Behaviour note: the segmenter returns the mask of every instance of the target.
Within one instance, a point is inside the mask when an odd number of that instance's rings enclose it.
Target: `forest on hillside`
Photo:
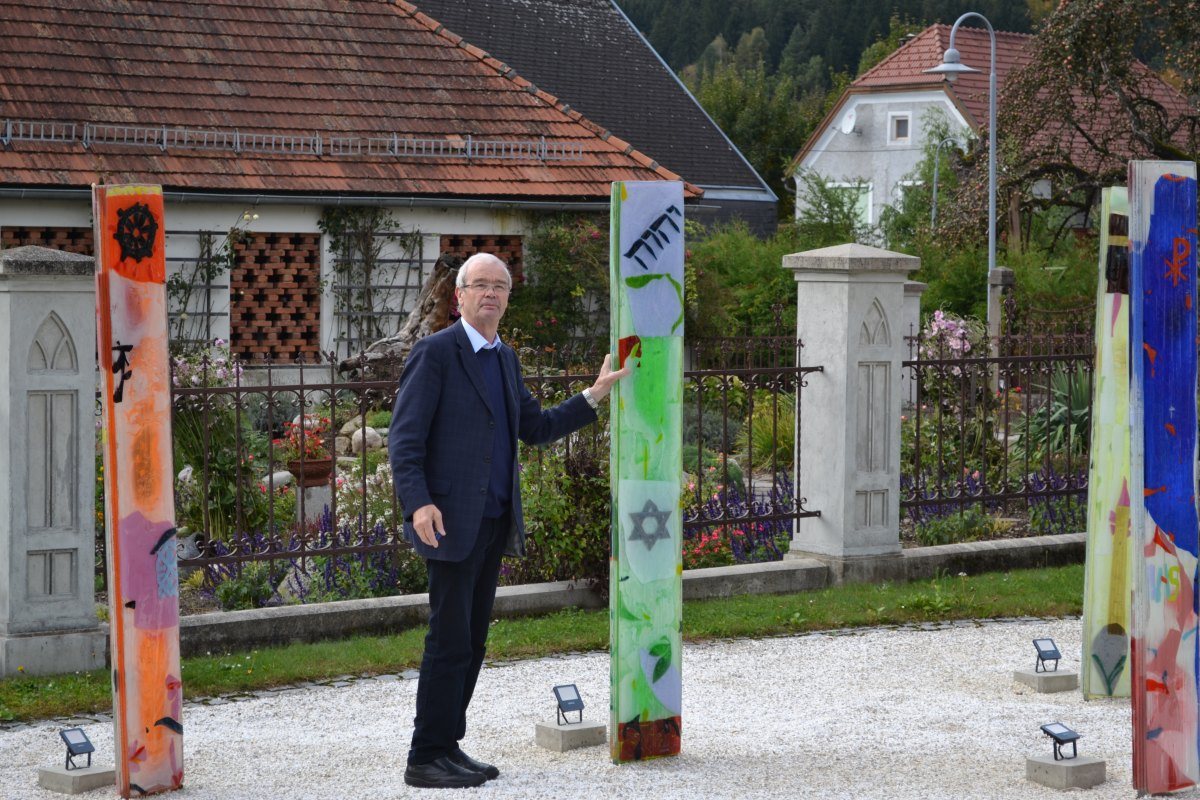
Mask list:
[[[844,88],[862,72],[896,49],[905,37],[935,22],[951,23],[968,8],[985,14],[997,29],[1026,32],[1044,16],[1054,0],[851,0],[835,3],[824,0],[616,0],[719,125],[781,198],[780,213],[784,219],[791,215],[791,189],[785,167]]]
[[[824,0],[616,0],[621,7],[676,72],[695,62],[718,35],[731,45],[758,26],[766,33],[765,67],[768,72],[809,64],[814,57],[821,59],[825,72],[854,70],[865,48],[888,35],[890,19],[894,16],[920,27],[937,22],[949,24],[969,9],[986,15],[996,29],[1029,33],[1034,22],[1043,15],[1051,3],[1032,0],[1028,3],[1009,0]]]

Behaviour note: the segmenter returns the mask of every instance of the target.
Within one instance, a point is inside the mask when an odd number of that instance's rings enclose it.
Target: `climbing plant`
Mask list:
[[[339,322],[339,336],[349,348],[361,347],[396,332],[403,317],[404,297],[396,305],[394,293],[400,284],[407,285],[407,281],[401,281],[401,271],[417,270],[417,283],[420,279],[423,235],[418,229],[403,231],[388,209],[377,207],[331,207],[324,210],[318,224],[319,229],[327,236],[333,256],[334,310]],[[393,258],[383,258],[386,247],[393,247],[398,251]]]
[[[198,347],[207,347],[217,336],[213,329],[214,305],[214,284],[223,276],[228,274],[235,262],[235,247],[245,233],[243,229],[233,225],[227,232],[200,231],[198,235],[198,254],[195,260],[187,262],[177,271],[170,274],[166,281],[166,290],[170,312],[168,332],[173,352],[177,355],[192,351]],[[247,221],[259,215],[248,212],[240,218]]]

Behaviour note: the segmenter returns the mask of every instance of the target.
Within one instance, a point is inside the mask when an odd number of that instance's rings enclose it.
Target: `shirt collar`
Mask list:
[[[497,348],[500,344],[500,339],[497,332],[495,339],[490,343],[485,339],[483,335],[479,332],[464,319],[462,319],[462,324],[472,345],[473,351],[477,353],[480,349],[487,348]]]

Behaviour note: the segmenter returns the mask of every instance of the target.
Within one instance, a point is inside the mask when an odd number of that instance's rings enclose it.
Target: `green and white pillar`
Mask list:
[[[619,182],[613,184],[611,220],[611,346],[621,362],[635,365],[630,376],[614,386],[611,409],[612,552],[611,571],[611,724],[609,740],[614,763],[678,754],[680,749],[682,678],[681,673],[682,619],[681,422],[684,314],[684,254],[683,185],[678,182]]]

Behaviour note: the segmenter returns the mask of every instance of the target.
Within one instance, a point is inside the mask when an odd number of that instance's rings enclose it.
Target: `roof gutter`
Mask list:
[[[357,206],[380,206],[398,208],[474,208],[496,210],[531,211],[609,211],[610,201],[557,201],[491,200],[459,198],[413,197],[376,195],[315,195],[255,193],[231,193],[164,190],[163,195],[166,201],[180,203],[223,203],[261,205],[267,204],[276,205]],[[0,198],[30,199],[91,200],[91,190],[82,188],[13,187],[0,187]]]

